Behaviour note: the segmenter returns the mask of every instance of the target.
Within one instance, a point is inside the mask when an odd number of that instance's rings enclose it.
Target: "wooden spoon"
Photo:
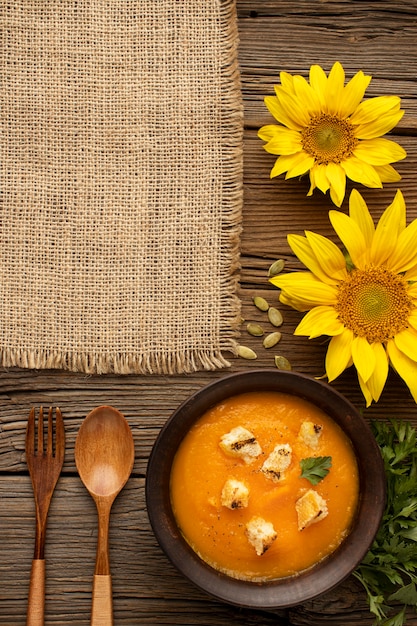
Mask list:
[[[81,480],[96,503],[98,515],[98,536],[96,562],[93,582],[91,626],[109,626],[113,624],[112,590],[109,557],[109,524],[111,507],[116,497],[126,483],[132,470],[134,461],[134,445],[132,433],[126,420],[120,412],[109,406],[100,406],[89,413],[80,427],[75,444],[75,462]]]

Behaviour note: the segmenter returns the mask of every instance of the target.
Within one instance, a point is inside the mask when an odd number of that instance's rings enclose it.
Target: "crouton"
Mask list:
[[[237,457],[241,459],[248,464],[254,461],[262,452],[262,450],[254,435],[247,429],[241,426],[237,426],[228,433],[222,436],[219,444],[221,448],[226,455]]]
[[[270,547],[277,538],[277,533],[271,523],[260,517],[254,516],[246,525],[246,535],[250,543],[254,548],[258,556],[262,556]]]
[[[301,531],[309,526],[322,520],[328,515],[328,510],[326,500],[320,496],[317,492],[311,489],[298,499],[295,506],[296,508],[298,519],[298,529]]]
[[[261,471],[266,477],[275,482],[282,480],[284,476],[284,471],[288,468],[291,463],[292,455],[292,447],[288,444],[278,444],[273,450],[261,467]]]
[[[317,448],[319,443],[319,439],[321,435],[322,431],[322,426],[314,423],[310,421],[304,421],[301,425],[299,433],[299,438],[307,445],[312,448]]]
[[[231,478],[226,481],[223,487],[221,494],[221,505],[231,509],[238,509],[248,507],[249,491],[247,486],[242,482],[232,478]]]

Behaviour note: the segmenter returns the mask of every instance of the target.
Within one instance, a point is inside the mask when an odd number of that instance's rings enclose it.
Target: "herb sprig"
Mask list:
[[[406,607],[414,607],[417,613],[417,434],[412,424],[392,419],[387,422],[373,421],[371,426],[383,458],[387,482],[387,501],[380,528],[370,550],[353,574],[361,582],[366,591],[370,611],[376,616],[376,623],[386,626],[403,626],[406,622]]]
[[[332,456],[319,456],[317,457],[309,457],[305,458],[300,461],[301,470],[301,477],[306,478],[313,485],[317,485],[327,475],[332,464]]]

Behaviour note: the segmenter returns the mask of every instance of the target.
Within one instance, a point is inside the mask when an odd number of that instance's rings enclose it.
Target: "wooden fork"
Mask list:
[[[37,430],[35,426],[35,408],[31,409],[28,420],[26,436],[26,460],[32,481],[36,510],[36,529],[34,555],[32,562],[29,591],[27,618],[26,626],[43,626],[44,622],[45,592],[45,538],[48,512],[51,499],[63,465],[65,448],[65,434],[62,416],[60,409],[56,407],[55,430],[53,422],[53,410],[51,406],[48,413],[46,442],[44,446],[44,429],[43,408],[40,406]]]

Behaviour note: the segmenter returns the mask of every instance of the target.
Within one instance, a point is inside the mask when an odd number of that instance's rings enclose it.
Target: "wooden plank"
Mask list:
[[[368,27],[372,24],[373,31],[374,19],[379,20],[397,18],[402,24],[416,16],[416,6],[407,0],[369,0],[365,3],[360,0],[323,0],[313,3],[309,0],[297,0],[296,2],[288,0],[237,0],[238,14],[241,19],[247,17],[254,18],[262,16],[294,16],[299,21],[315,20],[316,25],[324,19],[339,17],[356,15],[368,20]]]

